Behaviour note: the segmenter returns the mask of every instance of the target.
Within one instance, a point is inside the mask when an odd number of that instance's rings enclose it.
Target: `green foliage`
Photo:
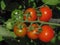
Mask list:
[[[36,8],[36,3],[34,1],[33,6],[33,8]]]
[[[53,25],[49,25],[54,29],[58,26]]]
[[[1,3],[1,9],[4,10],[6,6],[4,1],[2,0]]]
[[[60,11],[60,7],[56,7],[59,9]]]
[[[8,19],[5,23],[6,28],[10,30],[11,29],[13,29],[14,23],[15,22],[11,19]]]
[[[51,41],[51,43],[55,43],[56,39],[56,35]]]
[[[16,36],[16,35],[4,27],[0,25],[0,36],[7,37],[11,37],[15,38]]]
[[[28,1],[29,3],[34,2],[34,0],[30,0]]]
[[[16,34],[15,36],[14,32],[10,32],[11,37],[16,38]]]
[[[60,36],[58,36],[58,40],[60,40]]]
[[[23,7],[21,5],[17,8],[21,9]]]
[[[60,36],[58,36],[58,40],[60,40]]]
[[[60,0],[42,0],[42,2],[48,5],[58,5],[56,4],[60,3]]]
[[[29,0],[32,2],[34,2],[34,0]]]
[[[60,40],[60,31],[58,34],[58,40]]]
[[[1,35],[0,36],[0,41],[4,40],[3,39]]]

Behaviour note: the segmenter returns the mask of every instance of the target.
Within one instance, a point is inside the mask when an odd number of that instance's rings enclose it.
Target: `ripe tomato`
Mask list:
[[[39,33],[39,39],[44,42],[48,42],[51,41],[54,36],[54,32],[52,28],[48,25],[44,25],[43,27],[42,25],[42,31],[43,32]]]
[[[44,6],[39,9],[41,13],[41,16],[39,18],[40,21],[46,21],[47,22],[51,19],[52,15],[52,11],[48,6]]]
[[[24,15],[25,13],[24,18],[25,21],[26,19],[30,21],[35,21],[37,18],[36,12],[34,8],[29,8],[25,11]],[[27,15],[28,14],[30,15]]]
[[[31,39],[37,39],[38,37],[38,28],[37,30],[38,26],[37,24],[32,24],[31,27],[32,29],[31,30],[27,32],[27,36]]]
[[[14,32],[16,35],[16,36],[20,37],[24,37],[25,36],[27,32],[27,28],[25,24],[23,23],[19,23],[21,22],[17,23],[14,25]]]
[[[37,28],[38,28],[38,24],[32,24],[32,27]]]
[[[27,35],[30,39],[37,39],[38,37],[38,33],[37,35],[38,30],[34,29],[34,30],[28,32]]]

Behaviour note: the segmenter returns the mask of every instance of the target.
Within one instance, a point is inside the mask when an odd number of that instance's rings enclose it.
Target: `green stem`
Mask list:
[[[47,24],[51,25],[60,26],[60,24],[56,23],[47,22],[39,21],[22,21],[25,22],[34,22],[32,23],[38,22],[42,24]]]
[[[39,11],[37,11],[37,16],[43,16],[40,14],[43,14]]]
[[[60,26],[60,24],[48,22],[44,22],[40,21],[40,23],[45,24],[53,25],[58,26]]]
[[[29,30],[32,31],[33,29],[32,24],[34,23],[31,23],[29,27]]]
[[[28,17],[30,17],[30,13],[29,11],[26,15],[25,13],[26,19],[26,21],[28,21]]]

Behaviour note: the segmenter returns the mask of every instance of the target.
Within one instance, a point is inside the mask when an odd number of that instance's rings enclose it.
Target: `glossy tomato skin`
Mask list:
[[[36,30],[31,31],[30,30],[27,34],[30,39],[37,39],[38,37],[38,33],[37,35],[38,30],[34,29]]]
[[[47,6],[43,6],[38,10],[41,12],[41,16],[39,18],[40,21],[43,21],[48,22],[52,17],[52,10]]]
[[[34,29],[27,32],[27,35],[29,38],[34,40],[38,38],[38,28],[37,30],[38,26],[37,24],[32,24],[32,27],[34,27]]]
[[[48,42],[51,41],[54,36],[54,32],[52,28],[48,25],[44,25],[43,27],[42,25],[42,31],[43,32],[39,33],[39,39],[44,42]]]
[[[33,8],[30,8],[26,9],[26,10],[24,14],[26,14],[24,16],[24,20],[28,19],[26,20],[31,21],[35,21],[37,19],[36,10]],[[28,17],[25,16],[29,13]]]
[[[37,28],[39,27],[38,24],[32,24],[32,27]]]
[[[16,23],[16,25],[14,25],[14,32],[16,36],[20,37],[24,37],[27,33],[27,28],[25,24],[23,23]],[[23,28],[19,28],[18,25],[21,26],[23,26]]]

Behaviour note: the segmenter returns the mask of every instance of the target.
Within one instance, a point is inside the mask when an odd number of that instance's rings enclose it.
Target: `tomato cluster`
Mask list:
[[[33,40],[38,39],[44,42],[48,42],[51,41],[54,36],[54,31],[52,27],[46,24],[41,26],[38,26],[40,25],[36,23],[32,23],[28,26],[23,22],[16,22],[16,24],[14,26],[14,34],[15,32],[16,36],[21,37],[25,37],[27,34],[28,38],[33,39]],[[25,11],[23,17],[24,15],[23,20],[26,21],[27,20],[32,22],[37,20],[40,19],[38,20],[48,22],[52,17],[52,10],[47,6],[43,6],[39,8],[39,12],[41,13],[41,16],[38,16],[36,10],[33,8],[29,8],[26,10]]]
[[[47,22],[51,19],[52,15],[52,10],[47,6],[41,6],[39,9],[40,14],[41,12],[40,16],[38,16],[36,10],[33,8],[29,8],[24,12],[25,16],[24,14],[24,20],[26,20],[26,19],[30,21],[34,21],[39,18],[40,21],[44,21]],[[29,14],[29,15],[28,16],[28,14]]]

